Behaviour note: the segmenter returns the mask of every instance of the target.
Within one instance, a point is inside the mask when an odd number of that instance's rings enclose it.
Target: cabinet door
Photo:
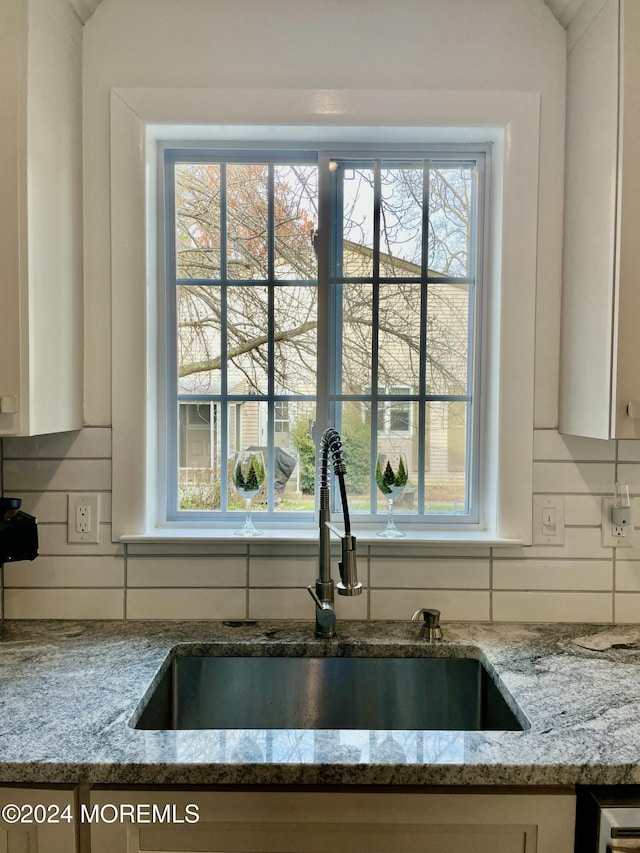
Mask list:
[[[611,436],[610,402],[612,393],[615,238],[617,187],[618,105],[618,0],[608,0],[601,13],[569,54],[567,62],[567,95],[564,234],[561,331],[560,432],[605,439]]]
[[[73,853],[78,850],[77,839],[77,815],[73,789],[27,788],[0,787],[0,853]]]
[[[92,830],[92,853],[231,853],[327,853],[402,853],[422,850],[437,853],[573,853],[574,815],[574,798],[571,793],[551,794],[428,793],[413,794],[341,793],[260,793],[148,790],[127,792],[103,790],[92,792],[91,803],[95,820]],[[119,802],[129,811],[142,805],[142,822],[112,821]],[[187,805],[198,822],[186,823]],[[156,817],[165,816],[174,822],[154,819],[153,804]],[[103,806],[107,822],[98,820]]]

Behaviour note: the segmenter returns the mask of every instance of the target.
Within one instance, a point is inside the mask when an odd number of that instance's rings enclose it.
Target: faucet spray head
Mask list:
[[[338,563],[341,579],[337,584],[337,588],[338,594],[345,596],[352,596],[359,595],[363,592],[362,583],[357,580],[355,541],[354,537],[350,537],[353,542],[353,548],[349,549],[346,545],[346,541],[343,539],[342,554],[342,560]]]

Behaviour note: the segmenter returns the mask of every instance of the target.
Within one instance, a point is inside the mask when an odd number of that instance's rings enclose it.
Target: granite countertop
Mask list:
[[[528,785],[620,784],[640,782],[640,626],[487,624],[443,623],[444,639],[432,645],[418,639],[419,625],[408,622],[339,622],[339,636],[333,641],[316,640],[310,622],[204,623],[154,622],[6,622],[0,639],[0,782],[13,783],[379,785]],[[392,732],[272,730],[144,731],[129,726],[141,700],[176,646],[182,654],[191,643],[200,654],[410,657],[480,657],[493,675],[497,675],[530,724],[526,731],[396,731]]]

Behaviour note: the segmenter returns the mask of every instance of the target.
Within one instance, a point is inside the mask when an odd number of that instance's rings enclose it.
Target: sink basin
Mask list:
[[[175,656],[142,708],[134,728],[151,730],[184,729],[358,729],[381,730],[521,730],[526,727],[513,712],[479,660],[466,658],[243,657]]]

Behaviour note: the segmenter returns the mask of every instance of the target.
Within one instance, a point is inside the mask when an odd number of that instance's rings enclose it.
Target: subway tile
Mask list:
[[[162,589],[128,589],[126,595],[127,602],[126,611],[126,619],[171,620],[205,620],[244,619],[246,615],[246,593],[244,589],[204,589],[164,588]]]
[[[110,589],[16,589],[5,589],[5,619],[122,619],[124,615],[124,596],[122,590]]]
[[[615,623],[640,623],[640,594],[631,592],[615,594]]]
[[[464,543],[454,543],[445,546],[424,544],[407,544],[403,542],[400,547],[398,542],[392,543],[374,542],[370,543],[370,557],[389,558],[393,560],[401,553],[402,557],[420,559],[444,557],[483,558],[490,558],[490,546],[468,545]]]
[[[604,592],[493,592],[493,621],[536,622],[612,622],[612,594]]]
[[[616,561],[615,574],[615,589],[618,591],[635,591],[640,592],[640,561],[630,561],[618,558]],[[618,552],[623,549],[618,549]]]
[[[618,440],[618,462],[640,462],[640,440]]]
[[[617,481],[626,483],[629,487],[630,493],[638,495],[640,492],[640,464],[628,463],[619,463],[617,467]],[[613,483],[609,491],[613,493]]]
[[[633,544],[631,546],[619,547],[614,548],[613,550],[617,560],[629,561],[640,560],[640,529],[634,524]],[[638,517],[636,523],[640,520]]]
[[[315,606],[306,589],[251,589],[249,593],[249,619],[296,619],[308,621],[312,628],[315,621]],[[366,589],[360,596],[343,597],[336,594],[335,601],[335,608],[338,619],[338,625],[340,620],[366,620],[368,600]]]
[[[307,557],[282,557],[278,558],[260,557],[251,557],[249,565],[249,584],[251,588],[262,587],[304,587],[314,582],[318,575],[319,565],[317,555]],[[362,574],[362,569],[366,567],[366,561],[358,561],[359,580],[366,585],[366,581]],[[337,569],[334,570],[337,576]]]
[[[547,429],[536,429],[534,433],[534,460],[560,460],[577,462],[582,461],[615,461],[615,440],[603,440],[560,434],[557,430]]]
[[[4,461],[4,489],[19,496],[22,490],[33,491],[111,491],[111,460],[104,459],[34,460],[19,460],[9,459]]]
[[[551,559],[612,559],[614,549],[602,547],[601,536],[601,529],[597,527],[587,527],[583,528],[565,528],[565,542],[563,546],[545,545],[506,547],[495,547],[494,552],[494,559],[532,559],[536,558]]]
[[[455,591],[438,589],[430,590],[421,589],[403,590],[370,590],[370,607],[371,619],[392,620],[407,620],[407,630],[410,630],[409,619],[418,608],[433,608],[441,610],[442,622],[455,620],[470,621],[488,621],[490,617],[490,595],[488,591]]]
[[[221,558],[201,557],[129,557],[127,563],[127,587],[196,587],[201,588],[214,587],[246,587],[246,557],[225,557]]]
[[[198,543],[188,542],[127,543],[126,547],[128,556],[208,556],[212,557],[233,556],[247,556],[248,552],[247,544],[242,543],[212,542]]]
[[[566,495],[564,500],[565,502],[565,525],[572,526],[600,526],[602,519],[602,497],[589,495]]]
[[[540,493],[585,493],[608,494],[612,492],[615,478],[615,467],[613,463],[590,462],[533,462],[533,491]]]
[[[5,564],[4,571],[4,580],[5,588],[14,587],[124,587],[124,561],[123,557],[101,556],[80,557],[74,556],[54,557],[40,556],[31,563],[22,562]]]
[[[114,555],[124,555],[124,546],[120,543],[112,543],[111,538],[111,524],[101,524],[99,535],[100,540],[99,544],[79,543],[67,543],[67,524],[40,524],[38,527],[39,547],[40,554],[50,556],[74,555],[79,556]]]
[[[101,428],[85,428],[79,431],[61,433],[30,437],[13,437],[5,439],[4,448],[4,459],[51,458],[61,459],[86,458],[102,459],[111,457],[111,429],[107,427]]]
[[[613,569],[611,561],[597,561],[585,560],[565,561],[555,560],[551,561],[539,560],[495,560],[493,571],[493,588],[515,590],[611,590],[613,585]]]
[[[26,492],[22,491],[20,495],[22,500],[21,509],[26,512],[36,517],[39,523],[66,523],[67,515],[67,492]]]
[[[400,557],[392,561],[375,558],[371,558],[370,571],[370,586],[376,588],[399,588],[424,589],[445,588],[483,589],[489,587],[489,560],[473,559],[450,559],[442,558],[435,560],[411,560]]]
[[[67,523],[67,492],[26,492],[22,491],[20,495],[22,499],[22,509],[29,514],[35,515],[39,523]],[[102,523],[111,523],[111,492],[99,492],[100,518]]]
[[[256,557],[289,558],[299,558],[302,560],[307,560],[317,558],[319,551],[319,545],[314,543],[310,544],[302,543],[296,544],[257,542],[251,542],[249,545],[249,551],[252,563]],[[332,542],[332,548],[336,543]]]

